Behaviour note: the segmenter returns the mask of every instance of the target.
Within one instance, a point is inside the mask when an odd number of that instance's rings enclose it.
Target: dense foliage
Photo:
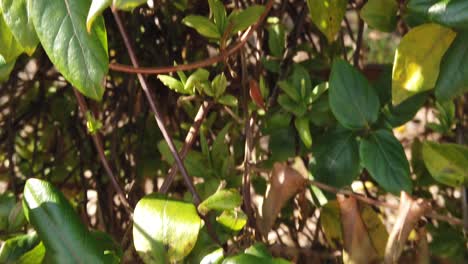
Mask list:
[[[468,151],[465,135],[468,82],[468,0],[281,0],[254,1],[188,0],[0,0],[0,263],[389,263],[461,263],[468,258],[466,234],[467,222]]]

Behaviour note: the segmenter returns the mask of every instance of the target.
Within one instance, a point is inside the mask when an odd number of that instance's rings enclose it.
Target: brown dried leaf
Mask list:
[[[262,208],[262,217],[259,229],[265,237],[271,229],[279,213],[287,201],[299,192],[304,189],[307,180],[297,171],[283,163],[275,163],[270,178],[270,182]]]
[[[415,200],[405,192],[401,192],[400,202],[397,219],[393,228],[386,246],[385,255],[385,263],[389,264],[392,263],[396,263],[401,255],[402,251],[410,233],[413,229],[417,223],[420,218],[431,208],[430,204],[422,199]]]
[[[369,235],[369,231],[363,221],[357,200],[353,197],[346,198],[344,195],[338,195],[337,198],[340,209],[341,221],[342,225],[344,249],[343,252],[343,263],[376,263],[379,259],[379,255]]]

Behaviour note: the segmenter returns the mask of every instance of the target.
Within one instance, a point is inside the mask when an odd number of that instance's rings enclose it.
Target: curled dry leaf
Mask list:
[[[261,93],[261,91],[257,82],[257,81],[252,79],[249,83],[250,96],[257,106],[263,109],[265,109],[265,105],[263,97]]]
[[[361,216],[361,212],[357,200],[353,197],[346,197],[338,194],[337,199],[339,205],[343,236],[343,263],[378,263],[379,255],[375,246],[370,236],[369,231]]]
[[[431,207],[430,204],[422,199],[415,200],[409,195],[405,192],[401,192],[400,202],[397,219],[393,228],[386,246],[385,255],[385,263],[396,263],[400,256],[403,250],[405,244],[411,231],[415,226],[420,218],[427,212],[429,211]]]
[[[271,229],[276,219],[276,218],[287,201],[302,190],[303,190],[307,180],[296,170],[283,163],[275,163],[270,178],[270,183],[267,190],[265,199],[262,208],[262,218],[259,227],[259,229],[265,237]]]

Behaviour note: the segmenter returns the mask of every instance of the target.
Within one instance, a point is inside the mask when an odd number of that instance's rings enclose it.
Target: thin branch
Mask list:
[[[179,71],[186,71],[209,66],[219,62],[224,61],[229,57],[235,54],[242,49],[252,35],[260,26],[266,18],[274,3],[274,0],[269,0],[265,7],[265,10],[255,25],[251,26],[249,30],[245,32],[238,42],[232,45],[227,49],[221,51],[219,55],[189,64],[183,64],[175,66],[157,67],[140,67],[134,64],[133,67],[131,66],[114,63],[109,64],[109,69],[116,71],[137,74],[162,74],[174,72]]]
[[[212,102],[204,101],[200,107],[195,117],[194,122],[186,136],[184,144],[179,154],[182,160],[184,159],[194,142],[199,132],[201,126],[209,110],[213,104]],[[167,193],[173,181],[178,170],[178,166],[174,163],[164,181],[160,189],[160,193],[165,194]]]
[[[102,164],[111,181],[112,184],[117,194],[125,208],[131,217],[133,216],[132,208],[129,203],[122,188],[120,186],[114,173],[113,172],[105,155],[102,140],[98,132],[91,135],[95,146]],[[73,89],[74,93],[79,105],[79,107],[82,113],[83,117],[85,117],[87,112],[88,112],[88,108],[83,96],[74,88]]]
[[[364,22],[359,16],[358,33],[356,43],[356,49],[355,51],[353,60],[354,64],[355,67],[360,68],[360,66],[359,64],[362,46],[363,38],[364,26]]]

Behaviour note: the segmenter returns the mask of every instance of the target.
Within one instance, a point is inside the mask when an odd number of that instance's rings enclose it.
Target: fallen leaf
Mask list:
[[[430,204],[422,199],[415,200],[409,195],[405,192],[401,192],[400,203],[397,218],[387,243],[385,253],[385,263],[396,263],[401,255],[402,251],[410,233],[416,225],[420,218],[431,208]]]
[[[275,163],[270,178],[270,183],[267,189],[266,197],[262,206],[262,217],[260,222],[259,229],[265,237],[271,229],[279,213],[287,201],[302,190],[303,190],[307,181],[299,172],[283,163]]]

